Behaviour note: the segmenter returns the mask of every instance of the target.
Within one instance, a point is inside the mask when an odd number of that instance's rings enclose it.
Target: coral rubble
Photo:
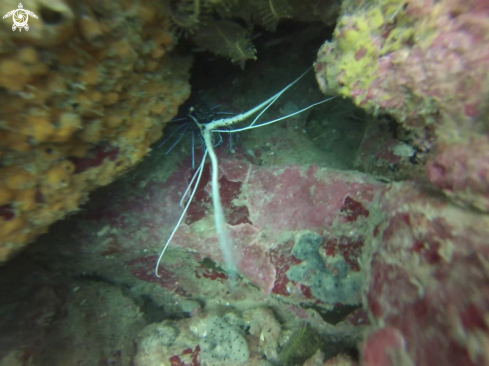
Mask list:
[[[101,2],[85,1],[73,6],[61,1],[26,0],[23,6],[38,15],[38,19],[29,17],[29,31],[15,32],[11,30],[11,19],[3,19],[0,31],[0,262],[4,261],[24,245],[46,230],[49,225],[77,209],[87,198],[88,192],[96,187],[107,184],[146,155],[151,144],[161,136],[164,124],[176,114],[178,107],[189,95],[188,74],[190,60],[167,55],[177,40],[170,30],[169,18],[161,1],[127,2]],[[18,7],[14,1],[3,1],[0,5],[0,14]]]

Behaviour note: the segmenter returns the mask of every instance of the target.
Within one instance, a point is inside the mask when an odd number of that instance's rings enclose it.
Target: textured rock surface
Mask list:
[[[367,125],[359,151],[356,157],[355,168],[363,172],[383,177],[386,179],[399,180],[423,178],[426,176],[425,167],[426,162],[430,155],[428,148],[419,146],[415,134],[406,130],[391,117],[387,115],[383,115],[378,117],[372,117],[368,120]]]
[[[489,6],[487,1],[480,0],[467,3],[463,1],[447,1],[433,2],[414,1],[379,1],[375,3],[346,1],[342,5],[342,12],[333,41],[325,43],[319,52],[316,68],[317,79],[323,91],[352,97],[358,105],[376,113],[389,113],[409,136],[397,141],[385,137],[372,149],[371,140],[366,139],[362,150],[369,153],[357,164],[373,172],[384,173],[367,159],[374,154],[380,158],[379,164],[402,164],[401,158],[392,154],[393,147],[402,142],[408,142],[417,158],[431,150],[431,155],[422,157],[421,162],[438,154],[443,155],[429,162],[430,177],[437,186],[452,180],[449,167],[446,178],[441,171],[447,157],[462,161],[456,167],[458,174],[471,179],[440,188],[457,201],[487,211],[487,191],[483,187],[487,186],[486,168],[474,167],[468,156],[478,153],[470,145],[474,143],[481,149],[484,143],[480,136],[487,133],[487,103],[489,92],[486,81],[489,68],[489,44],[485,36],[489,28]],[[403,174],[386,174],[397,178]]]
[[[223,328],[230,328],[226,335],[242,336],[248,345],[249,355],[245,364],[250,366],[262,361],[279,362],[281,348],[306,324],[321,337],[311,354],[324,344],[329,358],[354,346],[368,322],[363,315],[351,312],[359,307],[363,275],[360,266],[365,238],[373,229],[368,220],[377,220],[376,213],[369,208],[384,186],[359,174],[343,173],[313,166],[258,167],[244,160],[221,157],[221,183],[227,218],[243,278],[232,282],[221,268],[222,258],[218,245],[209,204],[208,181],[205,177],[183,226],[179,230],[171,248],[166,254],[157,278],[154,271],[158,252],[178,217],[179,192],[183,192],[191,175],[188,160],[164,182],[154,171],[137,185],[118,183],[120,190],[112,186],[110,195],[103,195],[89,206],[85,214],[31,249],[37,259],[54,271],[90,281],[101,281],[123,289],[125,294],[136,303],[149,319],[162,319],[149,315],[161,313],[173,319],[190,318],[176,321],[169,327],[162,323],[163,331],[154,330],[155,324],[140,334],[137,351],[122,351],[122,357],[134,356],[140,366],[171,359],[179,365],[224,364],[225,349],[216,349],[215,338],[220,336]],[[106,345],[98,354],[104,358],[116,349]],[[172,327],[177,328],[177,339],[172,343]],[[312,251],[307,245],[311,239],[316,244]],[[71,305],[72,295],[68,295],[66,302]],[[166,172],[164,164],[156,171]],[[231,341],[228,348],[237,348]],[[292,186],[282,182],[296,182]]]
[[[319,301],[333,305],[337,303],[358,304],[362,280],[359,263],[368,227],[367,220],[370,216],[369,205],[384,185],[359,174],[343,173],[315,167],[288,166],[273,168],[261,168],[242,160],[222,159],[220,184],[226,219],[234,244],[234,251],[241,273],[266,294],[272,293],[292,298],[296,301]],[[128,264],[135,269],[144,260],[146,273],[155,262],[154,256],[171,232],[180,212],[178,192],[184,192],[192,172],[184,165],[166,183],[149,180],[143,190],[133,189],[119,192],[107,200],[97,202],[86,219],[78,222],[77,232],[69,235],[74,249],[81,246],[93,254],[97,253],[102,256],[115,254],[138,259]],[[223,259],[215,232],[209,193],[209,166],[206,171],[184,222],[174,237],[173,246],[197,251],[201,258],[207,257],[221,264]],[[149,253],[142,259],[134,250],[135,245]],[[308,275],[311,271],[317,274],[312,277]],[[315,243],[313,248],[308,237]],[[161,270],[165,271],[166,267],[163,263]]]
[[[489,136],[469,139],[469,142],[445,146],[441,149],[435,158],[428,162],[426,167],[429,180],[433,183],[446,194],[454,199],[457,203],[475,208],[484,212],[489,212]]]
[[[294,333],[278,324],[268,307],[288,323],[307,322],[325,339],[330,336],[343,340],[358,341],[362,325],[370,324],[363,310],[352,311],[337,327],[326,323],[328,299],[323,297],[316,279],[333,279],[345,289],[338,261],[349,263],[349,282],[359,272],[366,281],[361,292],[352,288],[352,296],[362,296],[370,316],[372,329],[363,342],[361,359],[363,365],[477,365],[486,362],[487,334],[487,294],[489,290],[487,232],[489,225],[487,217],[452,204],[416,183],[405,182],[387,185],[365,181],[366,177],[315,168],[315,174],[308,175],[309,167],[268,168],[251,166],[244,161],[222,159],[223,175],[228,181],[240,182],[241,172],[246,177],[240,191],[222,195],[232,198],[234,206],[226,205],[228,222],[234,233],[240,233],[240,240],[235,242],[235,251],[241,254],[241,270],[245,278],[230,293],[228,276],[219,269],[220,255],[208,214],[191,217],[177,236],[176,244],[183,249],[174,248],[167,253],[158,278],[153,274],[156,257],[151,254],[166,232],[162,211],[178,203],[171,192],[181,191],[189,177],[187,168],[176,171],[167,183],[147,182],[143,190],[124,191],[94,205],[85,218],[59,234],[59,243],[49,242],[59,254],[57,260],[50,255],[51,266],[62,272],[68,267],[75,273],[92,274],[93,278],[130,288],[133,298],[149,298],[168,314],[188,313],[192,318],[149,326],[138,339],[137,362],[142,365],[167,359],[179,365],[200,365],[203,360],[217,357],[212,346],[212,336],[202,344],[202,338],[209,324],[231,324],[244,332],[250,355],[246,365],[253,365],[260,360],[276,360],[280,349]],[[295,195],[289,191],[281,197],[284,204],[291,204],[286,198],[294,199],[296,235],[286,235],[279,241],[282,222],[291,225],[288,210],[280,209],[281,199],[266,200],[260,186],[267,186],[267,197],[280,197],[286,187],[263,178],[269,175],[279,180],[287,172],[289,179],[300,171],[304,183],[315,182],[316,190],[326,179],[330,200],[311,202],[307,194]],[[359,247],[354,242],[328,239],[331,233],[341,233],[348,238],[350,232],[362,233],[365,244]],[[53,308],[63,309],[63,300],[59,296],[43,297],[48,315]],[[192,212],[196,215],[206,201],[206,183]],[[246,224],[236,223],[244,203],[248,209]],[[358,192],[354,198],[346,199],[339,193],[341,189]],[[320,217],[308,214],[321,211],[321,203],[329,207]],[[317,364],[322,357],[319,352],[307,364]],[[330,234],[318,235],[318,227],[327,227]],[[349,365],[348,358],[326,361]],[[56,324],[56,316],[49,315],[45,324]],[[267,308],[252,308],[256,303],[267,304]],[[261,207],[266,203],[269,210],[271,217]],[[209,354],[206,359],[202,354],[204,348]],[[301,186],[300,192],[309,192]],[[314,304],[313,309],[303,305]]]
[[[373,251],[366,301],[379,328],[367,338],[364,348],[364,364],[369,366],[378,365],[431,365],[435,364],[458,365],[480,365],[488,362],[487,348],[488,344],[487,325],[489,278],[488,265],[489,249],[487,242],[489,218],[476,212],[457,207],[433,197],[420,186],[405,183],[392,186],[380,200],[387,218],[377,229],[377,245]]]
[[[461,1],[426,2],[422,1],[381,1],[377,3],[347,1],[342,5],[343,13],[336,28],[334,41],[325,43],[319,53],[316,69],[318,79],[325,92],[329,88],[346,96],[353,97],[357,103],[371,110],[380,109],[387,111],[411,128],[418,128],[420,133],[430,129],[429,123],[445,138],[459,138],[483,128],[482,114],[485,109],[488,90],[485,81],[488,72],[489,49],[485,36],[489,25],[487,21],[488,3],[483,0],[473,1],[469,4]],[[452,129],[459,131],[460,137],[449,135]],[[440,124],[449,128],[436,128]]]
[[[392,185],[381,195],[380,204],[385,218],[375,229],[374,238],[363,251],[371,250],[362,266],[368,274],[364,304],[368,304],[373,327],[363,346],[363,364],[367,366],[410,365],[482,365],[488,362],[488,298],[489,274],[487,268],[489,249],[487,240],[489,224],[488,218],[487,115],[489,55],[488,39],[484,36],[489,28],[489,3],[485,1],[384,1],[373,2],[344,1],[333,41],[325,43],[319,52],[316,71],[318,81],[324,92],[336,92],[354,99],[356,104],[380,115],[380,119],[371,123],[364,138],[356,165],[363,170],[395,179],[417,178],[417,183],[407,182]],[[437,192],[443,192],[451,201],[442,199]],[[426,166],[425,172],[410,165]],[[385,123],[385,113],[390,114],[390,122]],[[420,183],[429,181],[433,184],[429,186]]]
[[[145,320],[139,306],[123,290],[106,283],[86,281],[90,276],[81,276],[67,284],[62,278],[43,268],[30,259],[22,258],[12,260],[10,266],[0,269],[0,289],[4,295],[0,301],[2,316],[0,323],[1,334],[0,339],[0,365],[4,366],[29,364],[45,365],[80,364],[94,365],[100,363],[129,365],[136,350],[134,340],[145,325]]]

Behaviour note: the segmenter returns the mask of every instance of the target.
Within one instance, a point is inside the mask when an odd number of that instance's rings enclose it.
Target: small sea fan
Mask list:
[[[199,25],[199,20],[201,13],[202,9],[201,0],[169,0],[169,6],[170,16],[172,21],[174,25],[177,29],[177,33],[180,35],[188,36],[189,34],[193,34]]]
[[[221,20],[208,23],[197,33],[193,37],[194,41],[201,47],[215,54],[230,58],[233,63],[239,63],[243,69],[245,61],[249,59],[256,59],[256,50],[251,41],[250,42],[249,32],[237,23],[226,20]]]
[[[275,31],[279,21],[282,19],[291,18],[292,14],[291,8],[287,0],[261,0],[258,5],[259,7],[259,22],[268,30],[273,32]]]

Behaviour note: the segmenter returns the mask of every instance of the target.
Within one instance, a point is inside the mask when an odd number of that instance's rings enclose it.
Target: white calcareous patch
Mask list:
[[[199,344],[201,351],[201,356],[205,365],[220,365],[241,364],[249,360],[250,354],[248,344],[240,328],[235,325],[234,322],[229,323],[226,319],[215,316],[207,318],[205,324],[207,329],[206,336],[202,338]]]
[[[393,151],[394,155],[401,157],[410,157],[414,155],[416,151],[413,146],[410,145],[402,142],[400,142],[394,147]]]

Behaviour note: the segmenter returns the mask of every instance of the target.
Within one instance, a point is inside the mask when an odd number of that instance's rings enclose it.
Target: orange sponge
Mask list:
[[[50,186],[55,189],[68,187],[70,183],[70,179],[75,170],[75,165],[70,161],[66,160],[56,165],[49,170],[46,174],[46,178],[45,182]]]
[[[75,12],[64,0],[42,1],[42,6],[62,15],[56,24],[47,24],[45,18],[29,19],[29,32],[15,33],[0,27],[0,119],[2,123],[0,137],[0,263],[6,260],[39,234],[46,231],[49,225],[76,210],[79,205],[86,200],[90,190],[109,183],[148,154],[150,144],[160,137],[165,123],[173,118],[178,106],[189,96],[190,88],[188,83],[190,59],[174,56],[170,51],[177,38],[172,34],[163,1],[131,2],[116,0],[110,2],[111,17],[96,18],[89,2],[82,1]],[[29,9],[39,14],[38,2],[34,0]],[[0,1],[0,10],[11,11],[10,7]],[[138,22],[130,21],[135,14],[142,14]]]

